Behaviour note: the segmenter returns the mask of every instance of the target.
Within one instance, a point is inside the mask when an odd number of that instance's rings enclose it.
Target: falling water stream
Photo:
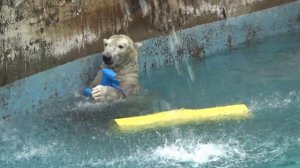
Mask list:
[[[286,34],[268,38],[248,47],[214,55],[201,60],[194,58],[186,63],[154,69],[149,73],[141,73],[140,81],[144,91],[142,96],[131,100],[105,105],[93,102],[76,93],[61,100],[54,100],[42,106],[39,110],[24,114],[19,114],[0,120],[0,167],[128,167],[249,167],[264,167],[293,168],[300,167],[300,32],[291,32]],[[242,121],[204,122],[164,128],[147,130],[133,133],[120,133],[112,129],[111,120],[116,117],[137,115],[156,112],[162,110],[180,108],[201,108],[234,104],[243,103],[249,106],[252,114],[251,118]],[[177,73],[178,69],[182,73]]]
[[[174,27],[176,28],[193,23],[195,20],[200,19],[208,21],[211,20],[217,20],[224,19],[235,16],[246,11],[251,11],[255,9],[255,5],[257,5],[263,1],[261,0],[200,0],[196,1],[192,0],[130,0],[132,1],[119,0],[120,8],[123,15],[123,19],[119,19],[117,25],[113,26],[117,30],[122,27],[126,30],[131,21],[133,21],[134,15],[136,11],[140,10],[143,18],[148,24],[149,31],[171,32]]]

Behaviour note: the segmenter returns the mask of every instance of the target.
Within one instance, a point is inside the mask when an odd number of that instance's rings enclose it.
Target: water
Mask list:
[[[208,57],[201,61],[196,59],[186,63],[155,69],[149,74],[142,74],[141,79],[141,85],[145,88],[144,95],[139,98],[110,105],[97,104],[83,98],[77,94],[63,100],[56,100],[46,105],[36,112],[22,115],[16,115],[0,120],[0,167],[101,167],[231,167],[248,167],[263,168],[267,167],[290,168],[300,167],[300,34],[295,32],[259,41],[256,45]],[[111,118],[150,113],[161,110],[177,108],[201,108],[233,104],[244,103],[249,106],[253,115],[250,119],[239,121],[209,122],[196,123],[168,128],[154,129],[135,133],[121,134],[112,129]]]

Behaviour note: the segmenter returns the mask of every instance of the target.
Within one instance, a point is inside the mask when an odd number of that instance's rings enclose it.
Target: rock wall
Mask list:
[[[103,49],[102,44],[102,39],[117,33],[123,33],[129,35],[136,41],[143,40],[147,38],[166,34],[176,30],[185,28],[205,23],[228,18],[294,1],[296,0],[200,0],[198,1],[190,0],[88,0],[0,0],[0,86],[4,85],[16,80],[66,62],[95,53],[99,52]]]

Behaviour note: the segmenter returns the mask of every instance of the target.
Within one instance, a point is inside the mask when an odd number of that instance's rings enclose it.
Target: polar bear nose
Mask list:
[[[113,63],[112,60],[112,56],[111,55],[103,54],[103,59],[104,63],[109,65]]]

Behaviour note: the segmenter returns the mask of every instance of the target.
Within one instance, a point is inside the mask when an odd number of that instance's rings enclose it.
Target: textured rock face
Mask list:
[[[102,51],[102,39],[116,33],[123,33],[131,36],[135,42],[150,37],[168,33],[172,30],[185,28],[200,24],[227,18],[293,1],[295,0],[226,0],[222,1],[216,0],[203,0],[199,1],[187,0],[78,0],[0,0],[0,86],[24,77],[66,62],[98,52]]]

